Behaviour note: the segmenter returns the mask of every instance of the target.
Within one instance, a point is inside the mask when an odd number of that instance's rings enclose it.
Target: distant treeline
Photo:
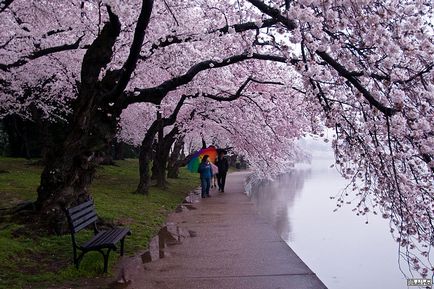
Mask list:
[[[52,122],[45,120],[29,120],[16,115],[9,115],[0,120],[0,155],[8,157],[27,158],[27,159],[42,158],[49,147],[54,145],[64,138],[68,128],[65,122],[58,121]],[[111,145],[111,149],[107,154],[114,160],[129,158],[138,158],[138,148],[122,142],[116,142]]]

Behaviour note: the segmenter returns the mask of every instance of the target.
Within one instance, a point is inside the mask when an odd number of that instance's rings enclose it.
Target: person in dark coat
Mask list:
[[[216,161],[216,164],[218,168],[217,181],[218,181],[219,191],[223,193],[224,191],[226,176],[229,168],[229,164],[227,159],[225,156],[225,151],[220,151],[218,157]]]
[[[209,157],[210,156],[206,155],[202,158],[202,160],[199,166],[198,171],[200,173],[201,185],[201,194],[202,198],[209,197],[210,197],[209,193],[210,189],[212,174],[212,168],[210,163],[208,159]]]

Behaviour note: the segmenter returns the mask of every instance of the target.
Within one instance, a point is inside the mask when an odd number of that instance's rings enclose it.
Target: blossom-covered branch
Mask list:
[[[299,61],[295,58],[290,60],[282,56],[261,54],[255,53],[251,54],[247,53],[233,56],[220,60],[209,60],[200,62],[193,66],[184,74],[166,81],[155,87],[136,90],[135,93],[130,93],[122,103],[125,106],[137,102],[150,102],[158,105],[167,94],[168,92],[188,83],[199,73],[202,71],[214,68],[218,68],[234,64],[246,60],[253,59],[295,64]]]
[[[4,2],[2,3],[0,3],[0,13],[4,11],[11,5],[14,0],[4,0]]]
[[[248,22],[239,24],[227,25],[218,29],[210,30],[207,34],[219,33],[222,35],[229,33],[237,33],[263,28],[271,27],[279,22],[272,18],[270,19],[266,19],[260,22]],[[184,36],[176,35],[168,35],[160,38],[154,43],[153,43],[147,56],[142,56],[141,59],[146,60],[151,55],[158,49],[170,46],[170,45],[188,42],[196,41],[200,40],[202,35],[198,34],[199,35],[188,35]]]
[[[64,44],[60,45],[37,50],[26,56],[24,56],[12,63],[7,64],[3,63],[0,63],[0,69],[6,72],[12,68],[16,68],[20,66],[22,66],[28,63],[29,61],[37,59],[41,57],[47,56],[53,54],[66,51],[78,49],[81,41],[82,41],[84,35],[78,38],[74,43],[70,44]]]
[[[109,98],[116,97],[122,93],[129,82],[131,78],[131,75],[135,69],[137,64],[145,34],[146,29],[149,23],[153,6],[153,0],[143,0],[140,14],[138,18],[137,23],[135,28],[134,37],[130,47],[130,51],[128,56],[121,70],[121,74],[117,83],[113,90],[105,97]]]

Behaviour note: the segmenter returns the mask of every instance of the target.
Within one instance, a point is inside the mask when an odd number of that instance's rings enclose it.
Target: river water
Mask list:
[[[314,155],[311,165],[296,169],[291,173],[283,175],[273,181],[263,181],[252,186],[250,190],[251,198],[255,202],[260,213],[269,219],[284,240],[317,275],[329,289],[401,289],[418,287],[407,287],[405,278],[399,270],[398,261],[398,247],[389,232],[389,226],[387,221],[378,216],[371,215],[367,218],[356,216],[350,204],[333,213],[337,203],[329,197],[335,195],[343,189],[347,183],[334,168],[329,168],[333,161],[332,152],[328,152]]]

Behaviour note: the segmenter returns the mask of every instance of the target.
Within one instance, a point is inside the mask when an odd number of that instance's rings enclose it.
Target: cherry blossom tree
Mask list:
[[[315,100],[322,105],[322,111],[319,115],[325,122],[326,126],[336,131],[336,137],[333,141],[337,165],[344,176],[352,181],[352,189],[337,197],[339,207],[353,198],[353,190],[358,198],[355,210],[360,216],[372,212],[390,220],[392,233],[402,249],[404,260],[424,277],[433,269],[429,261],[429,253],[433,243],[433,195],[434,149],[433,128],[433,47],[432,4],[428,1],[322,1],[318,3],[311,1],[286,1],[284,6],[278,1],[248,0],[256,9],[280,22],[285,28],[280,31],[282,37],[289,41],[288,52],[296,50],[303,57],[303,63],[297,67],[305,82],[299,89],[310,100]]]
[[[42,174],[36,204],[36,210],[48,227],[60,232],[65,224],[62,209],[88,197],[88,188],[101,155],[114,137],[122,110],[131,104],[141,102],[160,103],[170,91],[174,91],[188,83],[205,70],[232,65],[249,59],[287,61],[282,56],[259,53],[248,50],[260,27],[268,28],[277,22],[267,19],[256,23],[252,18],[240,17],[232,5],[210,1],[198,1],[192,4],[181,1],[171,4],[149,1],[129,1],[118,6],[118,1],[71,1],[65,6],[62,2],[40,3],[15,0],[1,12],[5,17],[1,18],[7,28],[2,36],[3,62],[0,67],[5,72],[4,81],[12,91],[20,91],[26,81],[29,87],[35,87],[35,83],[47,76],[66,77],[71,85],[62,86],[64,82],[56,82],[62,92],[62,97],[73,99],[68,131],[65,139],[47,155],[46,166]],[[9,97],[9,93],[2,93],[2,97]]]
[[[337,197],[338,207],[357,198],[354,209],[358,215],[379,214],[390,220],[391,230],[411,268],[424,277],[433,269],[428,260],[433,241],[434,193],[433,75],[434,55],[431,1],[323,0],[276,1],[249,0],[232,2],[206,0],[161,2],[144,1],[52,1],[42,4],[35,1],[13,0],[0,5],[2,29],[0,36],[1,74],[0,100],[12,110],[25,112],[27,102],[16,102],[27,88],[35,88],[46,81],[46,96],[24,96],[53,116],[58,109],[70,112],[68,136],[51,154],[42,175],[36,205],[39,215],[54,228],[61,229],[62,208],[89,196],[87,191],[101,152],[115,136],[123,109],[136,103],[146,102],[161,106],[167,101],[167,113],[163,113],[160,122],[174,123],[171,115],[176,111],[180,134],[210,133],[220,141],[234,146],[238,153],[248,156],[252,166],[265,174],[273,174],[287,168],[298,155],[293,140],[308,132],[320,135],[323,128],[334,129],[336,136],[332,143],[335,150],[337,167],[352,184],[347,191]],[[270,88],[259,81],[279,82],[278,88]],[[235,99],[239,90],[250,76],[250,80]],[[149,118],[153,123],[145,129],[150,132],[155,119]],[[45,102],[60,104],[56,109]],[[288,154],[287,159],[278,158],[282,154]],[[72,100],[74,104],[62,106]]]
[[[149,185],[149,162],[151,157],[152,145],[158,130],[159,123],[165,122],[164,126],[177,124],[168,130],[166,136],[158,138],[158,143],[163,143],[161,151],[157,145],[154,161],[154,168],[156,161],[160,166],[159,170],[160,185],[164,185],[165,177],[165,170],[170,148],[175,139],[175,135],[201,136],[209,139],[219,146],[232,146],[237,153],[244,156],[250,160],[251,165],[265,176],[279,173],[292,166],[300,155],[300,151],[294,144],[295,140],[305,133],[308,115],[301,108],[307,104],[289,85],[279,81],[290,79],[288,72],[281,66],[275,66],[273,71],[267,70],[271,65],[258,61],[252,60],[245,63],[208,71],[202,74],[185,86],[179,89],[176,93],[199,92],[188,96],[184,94],[180,99],[176,94],[168,95],[160,105],[161,120],[154,117],[149,120],[147,111],[156,109],[150,105],[134,105],[125,110],[121,122],[121,129],[119,135],[121,139],[132,144],[141,143],[141,156],[147,155],[140,162],[141,179],[137,192],[146,193]],[[124,125],[137,121],[139,115],[143,115],[143,122],[148,124],[142,126]],[[228,79],[237,79],[236,75],[241,75],[250,71],[255,71],[254,75],[235,81]],[[223,74],[228,77],[222,78],[218,76]],[[133,113],[125,113],[131,109]],[[147,127],[146,133],[142,127]],[[211,84],[206,80],[212,80]],[[291,83],[296,82],[293,78]]]
[[[302,95],[308,106],[303,106],[309,116],[303,126],[313,124],[311,133],[321,134],[322,125],[334,130],[336,135],[332,143],[335,150],[338,169],[353,184],[337,198],[338,208],[347,203],[355,203],[355,213],[365,216],[369,213],[378,214],[390,220],[392,233],[402,249],[400,254],[413,270],[425,277],[432,268],[428,258],[433,238],[433,153],[434,142],[433,135],[433,40],[432,7],[429,1],[323,1],[319,3],[311,1],[273,1],[249,0],[250,5],[244,2],[245,13],[253,17],[259,11],[280,23],[269,37],[258,38],[256,42],[278,49],[289,59],[299,58],[303,60],[295,64],[295,71],[302,81],[290,85],[292,89]],[[210,113],[203,112],[205,123],[196,123],[196,137],[211,122]],[[235,147],[244,149],[260,146],[262,142],[251,146],[245,139]],[[257,156],[265,155],[267,160],[273,159],[272,151],[261,149]],[[246,125],[248,137],[256,134],[251,125]],[[232,128],[236,136],[241,136],[243,131]],[[266,162],[258,162],[260,168],[267,167]],[[255,156],[250,152],[249,159],[254,163]],[[235,109],[234,104],[224,110]],[[214,136],[219,128],[212,128]]]

